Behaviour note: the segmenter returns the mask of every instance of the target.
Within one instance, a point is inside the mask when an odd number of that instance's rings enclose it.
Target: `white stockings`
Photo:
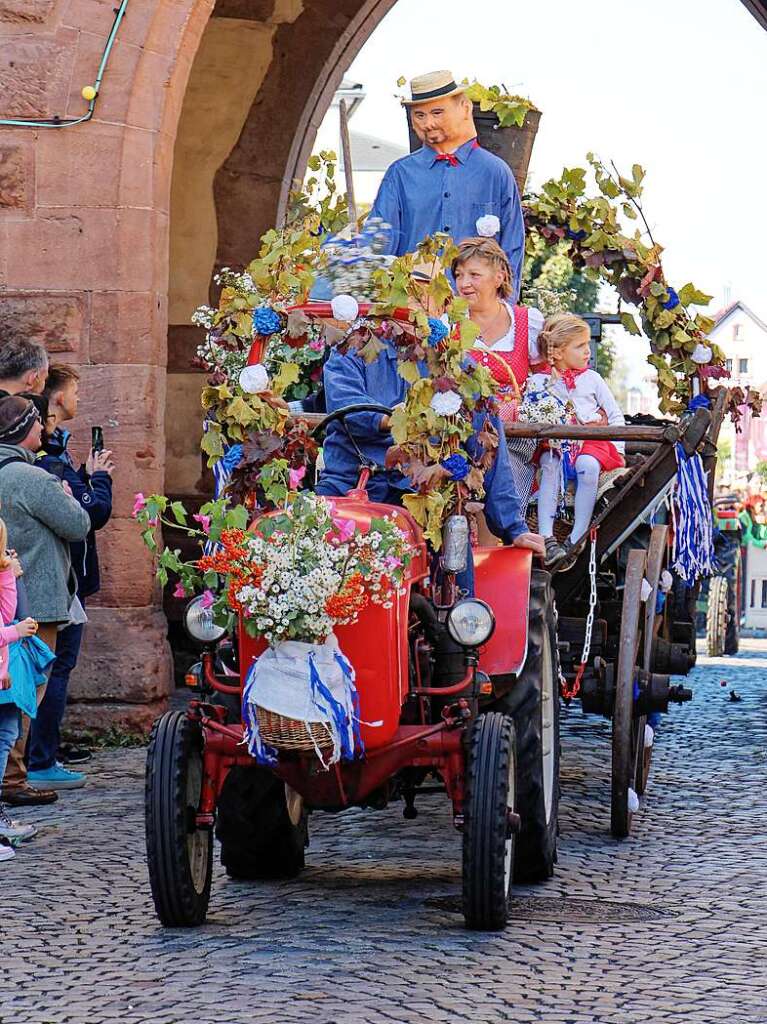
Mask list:
[[[596,501],[601,464],[591,455],[578,455],[575,464],[577,477],[574,510],[574,524],[570,539],[574,544],[588,531]],[[553,536],[553,526],[556,515],[561,487],[561,460],[558,453],[548,449],[540,459],[541,475],[538,499],[538,532],[545,537]]]

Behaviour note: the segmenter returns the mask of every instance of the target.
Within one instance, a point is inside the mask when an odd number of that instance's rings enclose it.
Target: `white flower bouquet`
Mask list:
[[[261,519],[252,531],[230,530],[222,534],[222,551],[202,560],[201,568],[225,576],[228,604],[243,616],[245,627],[253,635],[262,636],[271,646],[290,640],[324,644],[336,626],[354,623],[362,609],[370,602],[389,607],[401,589],[404,572],[412,556],[406,537],[391,518],[372,519],[368,532],[363,532],[353,520],[337,516],[331,500],[308,492],[298,492],[284,511]]]

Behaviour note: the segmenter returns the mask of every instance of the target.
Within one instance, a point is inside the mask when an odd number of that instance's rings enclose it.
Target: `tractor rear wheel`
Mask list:
[[[478,930],[499,930],[504,928],[508,919],[508,901],[513,874],[516,818],[515,793],[516,766],[514,725],[512,719],[498,712],[489,712],[475,719],[468,740],[463,836],[463,909],[467,928]]]
[[[517,810],[521,818],[521,828],[515,843],[514,881],[533,882],[546,880],[553,875],[556,861],[559,793],[560,738],[559,733],[559,672],[555,601],[550,574],[543,570],[533,570],[531,580],[527,654],[524,667],[512,690],[496,705],[497,709],[513,718],[516,737],[517,763],[516,790]]]
[[[240,879],[295,878],[305,867],[304,851],[308,843],[308,821],[301,797],[265,768],[234,766],[229,771],[219,799],[216,834],[221,844],[221,862],[230,877]]]
[[[725,652],[728,628],[729,585],[726,576],[715,576],[710,579],[709,587],[706,624],[707,653],[709,657],[721,657]]]
[[[158,719],[153,728],[147,754],[145,793],[145,815],[147,858],[151,888],[156,911],[163,925],[170,927],[189,927],[202,924],[206,917],[210,896],[212,868],[212,829],[197,829],[196,822],[202,783],[202,737],[199,724],[191,720],[182,712],[169,712]]]

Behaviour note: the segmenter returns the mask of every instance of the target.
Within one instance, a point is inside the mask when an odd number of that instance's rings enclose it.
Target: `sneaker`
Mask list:
[[[86,774],[66,769],[58,762],[49,768],[41,770],[29,771],[27,777],[28,783],[31,787],[36,788],[55,790],[81,789],[86,783]]]
[[[556,541],[555,537],[545,537],[545,555],[543,563],[545,568],[551,568],[565,556],[565,548]]]
[[[0,861],[4,861],[12,859],[15,857],[15,851],[9,841],[3,837],[0,837]]]
[[[37,827],[32,824],[24,824],[11,818],[8,814],[4,806],[0,803],[0,836],[5,838],[12,843],[25,841],[32,838],[37,832]]]
[[[68,744],[60,746],[59,753],[59,760],[64,765],[85,763],[93,758],[93,754],[89,749],[77,747]]]

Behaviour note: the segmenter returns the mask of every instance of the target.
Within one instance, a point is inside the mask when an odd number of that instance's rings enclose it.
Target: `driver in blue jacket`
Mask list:
[[[409,385],[398,373],[396,348],[392,342],[382,338],[385,347],[376,360],[368,364],[356,353],[332,353],[324,368],[324,386],[328,413],[352,405],[373,403],[392,408],[404,401]],[[544,538],[529,531],[521,512],[511,472],[507,447],[502,441],[497,448],[494,463],[485,475],[484,513],[490,530],[506,544],[529,549],[540,555],[544,554]],[[408,478],[396,470],[386,470],[384,462],[387,449],[393,444],[388,415],[372,412],[359,412],[345,418],[346,426],[364,456],[379,468],[367,484],[367,492],[373,501],[391,504],[402,504],[402,494],[414,490]],[[335,421],[329,425],[323,448],[324,467],[316,489],[317,493],[328,496],[341,496],[356,486],[361,467],[359,457],[341,422]],[[466,445],[469,456],[480,455],[476,434]],[[488,414],[479,412],[474,418],[475,432],[480,430]],[[502,431],[497,420],[491,419],[497,430]]]

